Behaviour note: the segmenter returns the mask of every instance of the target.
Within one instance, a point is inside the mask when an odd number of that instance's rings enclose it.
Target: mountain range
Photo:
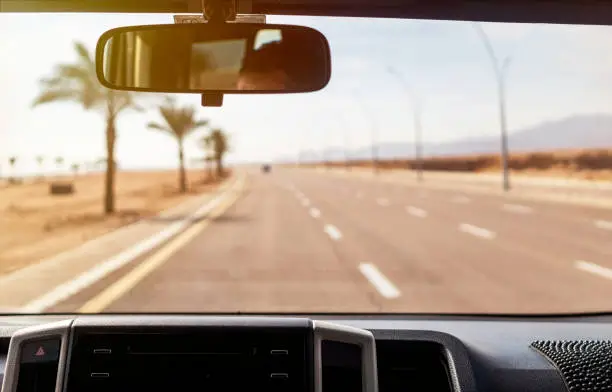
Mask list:
[[[510,152],[526,152],[568,149],[605,148],[612,147],[612,114],[582,114],[546,122],[527,128],[510,133],[508,137]],[[469,138],[441,143],[423,143],[423,153],[425,157],[463,155],[498,153],[500,149],[500,142],[499,137],[488,137]],[[385,159],[414,157],[415,145],[411,143],[392,142],[378,144],[378,153],[380,158]],[[312,161],[321,161],[324,152],[326,160],[343,160],[346,154],[342,148],[337,147],[323,150],[315,150],[301,151],[300,158],[303,162]],[[371,159],[371,145],[348,151],[348,156],[352,159]],[[281,157],[279,161],[295,161],[296,157]]]

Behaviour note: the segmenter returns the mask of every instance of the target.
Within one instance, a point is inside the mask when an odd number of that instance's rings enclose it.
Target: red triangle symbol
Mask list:
[[[45,351],[43,347],[44,346],[40,346],[37,350],[35,354],[35,356],[43,356],[45,355]]]

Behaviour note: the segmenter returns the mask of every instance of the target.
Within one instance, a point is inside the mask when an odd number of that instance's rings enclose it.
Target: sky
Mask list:
[[[268,23],[300,24],[316,28],[329,39],[332,55],[332,79],[325,89],[314,93],[281,95],[226,95],[222,108],[199,108],[198,115],[230,133],[232,149],[228,157],[231,162],[272,160],[277,157],[297,155],[300,150],[343,146],[358,148],[375,142],[413,141],[411,99],[418,99],[422,104],[423,135],[426,142],[439,142],[478,136],[497,135],[499,131],[497,91],[492,65],[484,46],[472,23],[467,22],[307,17],[268,17]],[[8,156],[18,156],[18,172],[37,170],[35,156],[46,156],[45,168],[51,169],[53,157],[62,156],[67,163],[93,161],[104,156],[104,119],[98,112],[87,112],[75,103],[55,103],[32,108],[31,104],[39,91],[39,80],[51,74],[55,64],[75,62],[74,41],[80,41],[93,51],[99,36],[108,29],[127,25],[173,23],[172,14],[0,14],[0,36],[11,38],[0,41],[0,171],[7,167]],[[491,41],[499,59],[511,58],[506,77],[509,131],[576,114],[610,113],[612,98],[612,27],[586,26],[483,23],[482,27]],[[146,129],[146,123],[160,119],[154,107],[144,113],[123,113],[118,121],[117,157],[122,168],[175,167],[177,162],[176,142],[168,135]],[[186,142],[187,159],[203,156],[196,140],[203,135],[199,132]],[[199,107],[200,95],[177,95],[179,102]]]

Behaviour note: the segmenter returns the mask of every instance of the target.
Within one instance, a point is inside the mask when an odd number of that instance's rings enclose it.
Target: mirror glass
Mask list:
[[[211,91],[227,93],[262,93],[303,92],[315,91],[325,87],[330,77],[330,57],[328,42],[321,33],[313,29],[299,26],[235,23],[213,25],[201,24],[134,26],[110,30],[99,39],[97,49],[97,73],[101,83],[107,87],[121,90],[194,93]]]

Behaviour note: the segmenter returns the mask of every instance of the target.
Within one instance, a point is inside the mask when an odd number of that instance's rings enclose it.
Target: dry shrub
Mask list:
[[[594,179],[599,178],[612,178],[612,150],[604,149],[586,149],[584,150],[568,150],[516,153],[510,155],[508,163],[510,169],[514,171],[537,172],[561,172],[568,176],[578,173],[584,178]],[[472,172],[485,172],[501,170],[501,160],[499,154],[480,154],[473,155],[434,157],[425,158],[421,164],[423,169],[427,171]],[[397,169],[409,169],[416,170],[419,165],[414,159],[382,159],[377,162],[378,168],[382,170]],[[343,161],[332,161],[324,163],[310,163],[301,165],[308,167],[326,167],[335,168],[346,167],[347,163]],[[372,167],[372,161],[368,159],[362,160],[353,160],[348,163],[350,167],[364,168]]]

